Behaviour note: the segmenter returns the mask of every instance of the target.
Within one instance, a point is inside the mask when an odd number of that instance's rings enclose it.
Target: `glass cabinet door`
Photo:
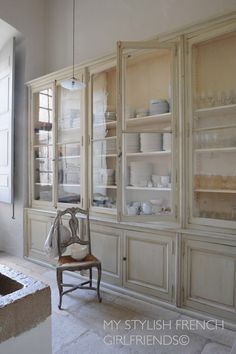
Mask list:
[[[156,48],[142,49],[131,52],[127,43],[127,49],[123,43],[121,58],[122,81],[120,86],[122,101],[122,148],[122,170],[123,208],[122,213],[124,217],[133,217],[137,220],[149,219],[174,219],[176,211],[175,185],[176,181],[175,175],[176,170],[173,166],[174,155],[176,151],[174,128],[177,117],[176,116],[172,92],[174,83],[174,48]]]
[[[192,105],[193,109],[192,116],[192,132],[191,137],[193,146],[190,158],[192,162],[192,214],[193,218],[201,218],[201,222],[212,223],[213,219],[222,221],[226,220],[231,221],[236,221],[236,170],[235,166],[236,156],[236,73],[235,69],[236,57],[236,32],[230,34],[226,34],[221,36],[192,44],[191,58],[192,70]]]
[[[82,158],[81,150],[82,124],[82,104],[83,90],[79,90],[71,91],[58,85],[57,90],[57,142],[56,146],[57,162],[57,202],[62,203],[81,204],[82,200],[81,194]]]
[[[92,168],[91,193],[91,206],[100,210],[115,212],[117,196],[117,177],[116,173],[117,157],[117,140],[116,129],[117,125],[116,104],[116,69],[114,66],[103,71],[91,74],[91,115],[92,119],[91,136],[91,164]]]
[[[52,202],[53,198],[52,188],[53,182],[53,111],[53,91],[51,87],[33,93],[33,164],[33,200],[37,200],[45,202]]]

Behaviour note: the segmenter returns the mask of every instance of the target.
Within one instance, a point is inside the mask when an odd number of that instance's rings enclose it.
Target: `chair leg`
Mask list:
[[[90,268],[89,271],[89,277],[90,283],[90,287],[92,287],[92,268]]]
[[[102,300],[102,299],[100,295],[100,289],[101,273],[101,265],[100,263],[97,267],[98,272],[97,285],[97,294],[99,302],[103,301]]]
[[[63,288],[61,284],[62,284],[62,271],[57,269],[57,282],[59,293],[59,302],[58,307],[61,311],[62,300],[62,296]]]

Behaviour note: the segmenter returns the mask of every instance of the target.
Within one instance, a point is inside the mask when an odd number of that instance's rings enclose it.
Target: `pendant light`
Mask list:
[[[73,24],[72,39],[72,58],[73,62],[72,67],[73,72],[72,73],[72,78],[65,80],[61,82],[61,86],[64,88],[72,91],[73,90],[82,90],[86,86],[83,82],[78,80],[75,76],[74,71],[75,71],[74,69],[75,63],[74,65],[75,57],[75,0],[73,0],[73,8],[72,15],[73,21],[72,19]]]

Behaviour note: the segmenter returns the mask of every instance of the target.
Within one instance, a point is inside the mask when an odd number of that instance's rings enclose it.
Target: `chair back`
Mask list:
[[[88,245],[89,254],[91,254],[91,246],[90,231],[89,214],[87,210],[84,210],[77,207],[71,207],[73,208],[68,208],[63,211],[58,211],[57,215],[58,219],[58,252],[60,257],[62,253],[62,250],[75,243],[82,245]],[[63,242],[61,235],[60,224],[62,224],[62,217],[68,215],[69,215],[69,224],[70,236],[68,240]]]

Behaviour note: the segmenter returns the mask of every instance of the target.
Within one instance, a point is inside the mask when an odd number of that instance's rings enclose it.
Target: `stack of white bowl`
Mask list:
[[[134,186],[145,187],[146,187],[148,182],[151,178],[152,172],[152,164],[148,162],[132,161],[130,164],[130,185]]]
[[[169,112],[169,105],[167,101],[162,99],[151,99],[149,105],[149,114],[152,115],[161,114]]]
[[[161,133],[141,133],[140,136],[140,148],[141,152],[150,152],[159,151],[161,150],[162,142],[162,138]]]
[[[171,133],[164,133],[163,136],[163,151],[170,151],[171,149],[171,139],[172,141]]]
[[[127,134],[126,137],[126,149],[127,153],[134,153],[139,152],[139,134],[137,133],[133,133],[135,134]]]

